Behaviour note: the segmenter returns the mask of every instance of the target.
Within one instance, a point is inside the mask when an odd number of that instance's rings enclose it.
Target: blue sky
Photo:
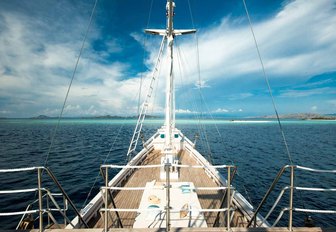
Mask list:
[[[195,26],[198,31],[197,36],[199,51],[202,91],[202,101],[196,85],[199,81],[197,62],[196,37],[192,35],[177,38],[175,51],[176,105],[177,112],[181,114],[205,111],[215,115],[238,116],[273,115],[273,110],[243,6],[242,1],[226,1],[176,0],[175,28],[187,29]],[[57,116],[60,111],[78,54],[94,1],[55,0],[0,0],[0,117],[27,117],[39,115]],[[307,0],[285,1],[246,0],[267,73],[280,114],[311,112],[324,114],[336,113],[336,0]],[[124,115],[133,115],[137,112],[139,84],[142,77],[144,81],[143,89],[147,88],[161,38],[154,36],[147,36],[142,32],[146,28],[163,28],[165,24],[165,0],[144,0],[140,1],[128,0],[99,0],[90,32],[69,97],[65,110],[65,116]],[[164,104],[165,67],[162,67],[154,93],[155,99],[150,102],[149,114],[163,113]],[[191,17],[188,2],[192,13]]]

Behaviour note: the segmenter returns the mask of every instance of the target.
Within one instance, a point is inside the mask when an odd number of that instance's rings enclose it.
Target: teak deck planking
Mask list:
[[[198,168],[180,168],[180,177],[177,181],[185,182],[183,181],[193,182],[196,187],[219,187],[204,171],[204,169]],[[136,169],[132,175],[127,180],[127,182],[122,186],[127,187],[144,187],[146,183],[155,180],[160,183],[160,168],[144,168],[142,169]],[[114,200],[117,208],[123,208],[136,209],[138,208],[143,194],[143,190],[122,190],[114,194]],[[197,192],[200,203],[203,209],[215,209],[220,207],[221,202],[223,195],[223,191],[211,190],[199,190]],[[124,228],[132,228],[137,212],[121,212],[119,213]],[[142,165],[147,165],[160,164],[161,159],[161,155],[160,151],[155,150],[150,152],[141,164]],[[181,151],[179,155],[180,164],[193,165],[198,165],[195,159],[186,151]],[[218,213],[203,213],[207,222],[208,227],[212,227],[217,214]],[[111,211],[109,219],[109,225],[113,227],[117,227],[117,218],[115,213]],[[95,224],[94,228],[100,228],[104,227],[104,217],[100,217]],[[172,201],[175,196],[171,196]]]

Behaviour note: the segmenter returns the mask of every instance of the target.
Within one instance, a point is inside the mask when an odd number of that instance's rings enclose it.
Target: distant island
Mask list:
[[[279,118],[284,119],[293,119],[310,120],[336,120],[336,115],[332,114],[333,115],[323,115],[312,113],[298,113],[296,114],[291,114],[279,115]],[[268,116],[264,116],[261,118],[270,119],[275,119],[276,117],[276,115],[270,115]]]
[[[64,117],[62,118],[81,119],[137,119],[138,117],[137,115],[131,116],[120,116],[112,115],[114,116],[109,115],[106,115],[102,116],[96,116],[78,117]],[[44,115],[40,115],[35,117],[31,117],[28,119],[56,119],[59,117],[51,117]],[[152,118],[150,119],[156,118],[160,118],[162,117],[150,115],[146,115],[146,118]]]
[[[82,117],[80,118],[87,119],[126,119],[124,118],[129,119],[137,119],[138,117],[138,115],[130,116],[116,116],[107,115],[103,116],[96,116],[86,117]],[[146,118],[162,118],[158,116],[149,115],[146,115]]]
[[[51,117],[44,115],[40,115],[36,117],[32,117],[29,119],[48,119],[57,118],[55,117]]]
[[[322,115],[324,114],[308,113],[297,113],[293,114],[287,114],[279,115],[280,119],[286,119],[307,120],[336,120],[336,114],[328,114]],[[73,116],[71,117],[67,116],[61,118],[63,119],[137,119],[138,115],[129,116],[111,115],[102,115],[98,116]],[[221,119],[225,120],[232,119],[232,120],[239,119],[249,120],[258,119],[276,119],[276,115],[255,116],[249,117],[248,116],[244,117],[232,116],[230,117],[226,115],[222,115],[221,117],[216,117],[216,119]],[[25,119],[34,119],[38,120],[53,119],[58,119],[58,117],[52,117],[44,115],[37,116],[31,117]],[[158,116],[156,115],[147,115],[146,118],[149,119],[162,119],[165,117],[161,115]],[[195,118],[191,115],[180,115],[179,119],[190,119]],[[209,119],[214,118],[209,113]],[[11,119],[4,117],[0,117],[0,119]],[[202,119],[206,119],[206,117]]]

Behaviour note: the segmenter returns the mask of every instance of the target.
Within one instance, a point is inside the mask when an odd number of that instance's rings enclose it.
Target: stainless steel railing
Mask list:
[[[103,165],[100,167],[102,176],[104,177],[105,186],[101,187],[104,203],[104,207],[99,211],[104,212],[104,231],[107,232],[109,228],[109,212],[116,212],[118,223],[122,228],[122,223],[121,218],[118,212],[136,212],[157,211],[157,209],[133,209],[117,208],[114,202],[112,191],[118,191],[122,190],[131,191],[139,191],[147,189],[163,188],[161,187],[132,187],[110,186],[109,183],[109,174],[108,176],[109,169],[131,169],[154,168],[163,168],[166,172],[166,183],[164,187],[166,190],[166,204],[164,209],[160,210],[160,214],[165,212],[166,216],[166,231],[170,231],[170,213],[176,213],[181,211],[179,210],[172,210],[170,206],[170,190],[172,187],[170,184],[170,176],[169,174],[172,167],[177,168],[199,168],[204,169],[205,172],[212,168],[220,169],[221,168],[227,169],[227,179],[226,186],[212,187],[187,187],[187,189],[198,191],[207,190],[225,190],[219,209],[197,209],[198,212],[217,212],[217,216],[215,222],[218,222],[220,212],[226,212],[226,225],[227,229],[230,229],[230,224],[233,218],[233,214],[230,212],[235,210],[232,206],[232,201],[235,191],[231,184],[236,172],[236,167],[231,165],[206,166],[198,165],[163,164],[158,165],[149,165],[137,166],[125,165],[127,166],[119,165]],[[109,197],[112,204],[113,208],[109,208]]]
[[[45,189],[42,190],[46,192],[42,197],[42,199],[45,199],[46,203],[46,211],[48,214],[47,221],[48,219],[47,225],[51,225],[51,219],[55,225],[59,225],[55,219],[50,212],[59,212],[60,214],[65,215],[68,210],[68,204],[66,199],[65,199],[61,193],[52,193]],[[34,205],[39,203],[39,199],[38,199],[36,200],[35,200],[27,206],[25,212],[22,216],[16,228],[16,230],[20,229],[20,225],[21,226],[24,219],[29,215],[31,211],[34,207]],[[61,208],[55,199],[55,197],[62,197],[63,201],[63,209]],[[52,202],[56,208],[51,208],[50,205],[50,201],[52,201]],[[65,216],[64,218],[64,224],[69,223]]]
[[[292,232],[293,224],[293,212],[304,212],[317,213],[332,214],[336,214],[336,210],[318,209],[310,209],[293,207],[294,199],[294,190],[303,191],[308,191],[313,192],[311,191],[330,192],[336,192],[336,188],[312,188],[295,186],[294,182],[295,180],[295,169],[311,172],[320,173],[332,173],[336,174],[336,170],[324,170],[311,168],[295,165],[286,165],[279,171],[276,177],[268,190],[250,220],[247,227],[250,227],[253,222],[253,226],[257,226],[256,218],[262,207],[263,207],[269,196],[276,186],[286,170],[290,169],[290,185],[283,187],[275,201],[273,205],[265,217],[263,222],[267,220],[281,200],[285,192],[289,190],[289,198],[288,207],[283,208],[274,222],[272,227],[276,226],[282,217],[285,211],[289,211],[288,228]]]
[[[26,215],[39,214],[34,221],[38,219],[39,223],[38,224],[39,231],[43,231],[45,227],[44,226],[43,214],[44,216],[45,212],[48,216],[48,224],[50,224],[50,220],[52,220],[54,224],[59,225],[52,212],[59,212],[64,219],[64,224],[68,223],[71,224],[71,220],[67,217],[68,203],[70,205],[85,227],[88,227],[86,223],[73,203],[53,173],[49,168],[43,167],[31,167],[27,168],[7,169],[0,169],[0,174],[7,173],[24,172],[37,172],[37,188],[8,190],[1,190],[0,194],[14,194],[34,192],[37,193],[38,198],[32,202],[28,205],[25,211],[7,212],[0,212],[0,216],[7,216],[22,215],[21,219],[17,227],[17,230],[24,219]],[[42,173],[46,173],[54,183],[60,192],[61,193],[52,193],[46,188],[42,187]],[[62,196],[63,202],[63,209],[55,199],[55,196]],[[56,208],[50,208],[50,200],[52,203]],[[38,209],[33,209],[34,204],[38,204]],[[44,207],[44,200],[46,203],[46,207]]]

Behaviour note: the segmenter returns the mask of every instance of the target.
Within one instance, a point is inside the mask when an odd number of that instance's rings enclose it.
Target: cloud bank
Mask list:
[[[0,117],[24,117],[42,114],[54,116],[59,114],[72,73],[89,16],[90,4],[80,3],[73,5],[67,1],[53,2],[44,1],[29,7],[37,9],[27,9],[28,5],[18,9],[5,5],[0,12]],[[275,80],[283,79],[289,83],[303,83],[315,75],[335,71],[336,37],[336,3],[332,0],[309,1],[298,0],[287,3],[279,12],[272,16],[254,23],[255,32],[268,76]],[[133,67],[134,64],[111,59],[111,54],[123,54],[124,48],[120,38],[114,39],[104,37],[99,25],[94,24],[78,69],[66,108],[65,115],[100,115],[107,114],[134,115],[138,108],[138,90],[141,77],[144,82],[143,90],[148,87],[151,71],[141,71]],[[261,78],[262,73],[249,26],[245,18],[235,19],[223,15],[220,25],[199,29],[198,39],[201,79],[199,80],[195,39],[177,39],[177,44],[175,64],[177,78],[182,73],[182,81],[178,82],[177,96],[183,85],[195,90],[195,85],[219,92],[227,87],[213,85],[213,82],[226,81],[244,82],[248,77],[253,89],[253,80]],[[326,91],[330,94],[335,93],[335,86],[304,90],[288,89],[278,93],[282,98],[303,97],[321,95]],[[158,110],[163,108],[164,84],[163,76],[157,86],[158,90],[153,94],[159,99],[151,102],[152,107]],[[145,64],[150,68],[153,64],[159,48],[147,45],[144,49],[147,51]],[[255,93],[243,92],[227,97],[232,101],[249,99],[255,97]],[[211,100],[209,108],[223,112],[229,108],[224,101],[222,106],[211,107]],[[142,39],[137,32],[131,32],[130,36],[134,38],[134,43],[140,43]],[[325,106],[335,107],[334,98],[324,100]],[[100,41],[103,51],[95,49],[95,45],[100,37],[105,39]],[[193,112],[193,108],[184,108],[179,113]],[[56,4],[55,9],[46,9],[48,4]],[[314,105],[313,111],[324,107]],[[55,14],[61,12],[61,17]],[[160,72],[164,73],[165,67]],[[239,104],[236,108],[242,108]]]

